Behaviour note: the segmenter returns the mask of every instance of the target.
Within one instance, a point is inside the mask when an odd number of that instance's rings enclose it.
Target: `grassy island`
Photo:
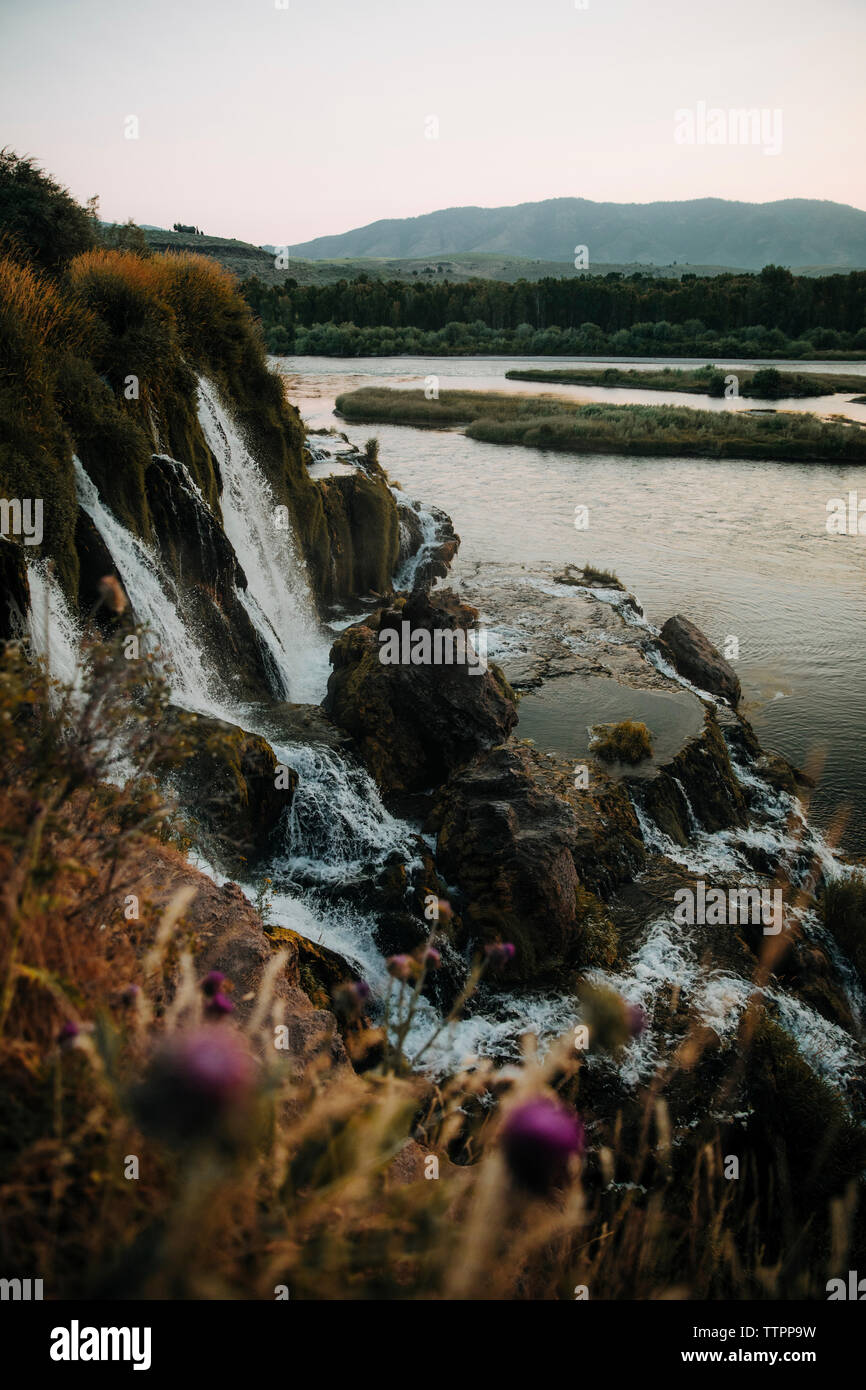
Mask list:
[[[866,463],[866,428],[855,423],[829,422],[807,413],[782,412],[706,411],[671,405],[650,406],[571,402],[551,396],[521,396],[490,392],[444,391],[435,400],[427,400],[423,392],[368,387],[338,396],[335,408],[347,421],[435,428],[464,427],[467,437],[491,443],[510,444],[576,453],[620,453],[656,456],[763,459],[804,462]]]

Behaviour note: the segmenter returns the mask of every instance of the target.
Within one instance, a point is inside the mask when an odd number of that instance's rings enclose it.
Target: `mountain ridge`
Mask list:
[[[715,198],[645,203],[603,203],[581,198],[562,197],[495,208],[468,206],[443,209],[409,218],[382,219],[340,234],[315,238],[292,246],[291,255],[306,259],[414,257],[486,253],[528,257],[560,262],[573,261],[576,246],[587,247],[589,266],[616,263],[667,265],[680,261],[758,269],[771,262],[789,265],[819,265],[850,269],[866,266],[866,211],[828,200],[791,198],[759,204]]]

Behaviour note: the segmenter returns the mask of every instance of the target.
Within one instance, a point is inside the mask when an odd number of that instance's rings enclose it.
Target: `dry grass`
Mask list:
[[[593,731],[592,751],[597,756],[608,762],[618,761],[634,764],[653,756],[652,738],[649,730],[644,723],[632,720],[626,720],[614,725],[597,725]]]
[[[481,1059],[442,1083],[379,1066],[361,1076],[333,1061],[327,1015],[287,1051],[273,1045],[289,1004],[280,986],[286,960],[275,952],[244,1014],[205,1023],[197,944],[186,919],[190,893],[179,889],[160,912],[103,929],[108,903],[129,888],[130,845],[143,855],[165,814],[148,776],[169,752],[152,746],[146,708],[132,688],[120,699],[111,661],[93,652],[94,678],[84,702],[71,709],[11,653],[2,666],[0,717],[10,735],[0,798],[3,933],[0,960],[0,1200],[7,1215],[2,1239],[5,1272],[42,1276],[48,1297],[273,1298],[283,1285],[294,1299],[573,1299],[582,1287],[596,1298],[823,1297],[824,1278],[847,1268],[856,1201],[853,1183],[817,1200],[805,1225],[792,1207],[786,1160],[743,1145],[740,1182],[724,1178],[730,1139],[723,1124],[704,1118],[695,1130],[673,1100],[682,1085],[696,1089],[704,1117],[730,1110],[752,1051],[758,1047],[763,1080],[779,1071],[799,1142],[810,1148],[818,1131],[803,1123],[796,1096],[808,1069],[788,1055],[753,1000],[727,1053],[697,1021],[644,1088],[612,1105],[599,1096],[600,1076],[568,1034],[541,1056],[531,1035],[523,1040],[521,1064],[502,1068]],[[154,1080],[158,1050],[202,1033],[211,1045],[234,1048],[250,1059],[252,1078],[231,1125],[171,1142],[164,1135],[172,1101]],[[542,1094],[582,1111],[589,1144],[564,1183],[539,1196],[520,1186],[501,1143],[502,1128],[513,1109]],[[617,1059],[630,1034],[625,1007],[613,991],[584,988],[581,1005],[596,1059]],[[131,748],[141,773],[122,789],[104,786],[105,732],[120,720],[135,723]],[[139,1178],[124,1177],[130,1155],[140,1159]],[[65,1021],[80,1030],[62,1045],[57,1038]],[[833,1106],[815,1121],[826,1131]]]

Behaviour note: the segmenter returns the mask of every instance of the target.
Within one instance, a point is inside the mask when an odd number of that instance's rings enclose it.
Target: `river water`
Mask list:
[[[424,431],[398,426],[348,426],[333,414],[336,395],[371,383],[416,388],[430,375],[440,378],[441,388],[520,391],[645,404],[677,403],[707,409],[748,408],[761,403],[647,391],[538,385],[504,381],[504,371],[519,367],[569,367],[569,359],[420,358],[370,359],[284,358],[273,360],[309,427],[336,426],[359,444],[375,431],[387,473],[411,495],[448,510],[462,539],[454,579],[493,563],[514,568],[587,563],[613,570],[643,604],[648,620],[659,625],[677,611],[693,619],[720,649],[736,638],[745,712],[764,745],[820,775],[810,814],[852,854],[866,853],[866,535],[828,535],[827,501],[854,492],[866,500],[866,467],[593,455],[576,456],[470,441],[458,431]],[[841,395],[811,401],[773,402],[777,408],[805,409],[866,420],[866,408]],[[866,393],[866,363],[773,363],[796,370],[863,374]],[[688,359],[616,360],[619,366],[703,365]],[[589,507],[589,529],[574,529],[575,506]],[[733,361],[718,364],[733,371],[757,364]],[[607,365],[573,358],[573,366]]]

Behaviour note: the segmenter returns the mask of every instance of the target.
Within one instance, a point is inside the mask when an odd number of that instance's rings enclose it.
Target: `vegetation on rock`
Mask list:
[[[628,719],[617,724],[609,725],[596,725],[593,730],[592,750],[594,755],[608,762],[618,761],[632,764],[636,764],[653,756],[652,737],[645,723]]]

